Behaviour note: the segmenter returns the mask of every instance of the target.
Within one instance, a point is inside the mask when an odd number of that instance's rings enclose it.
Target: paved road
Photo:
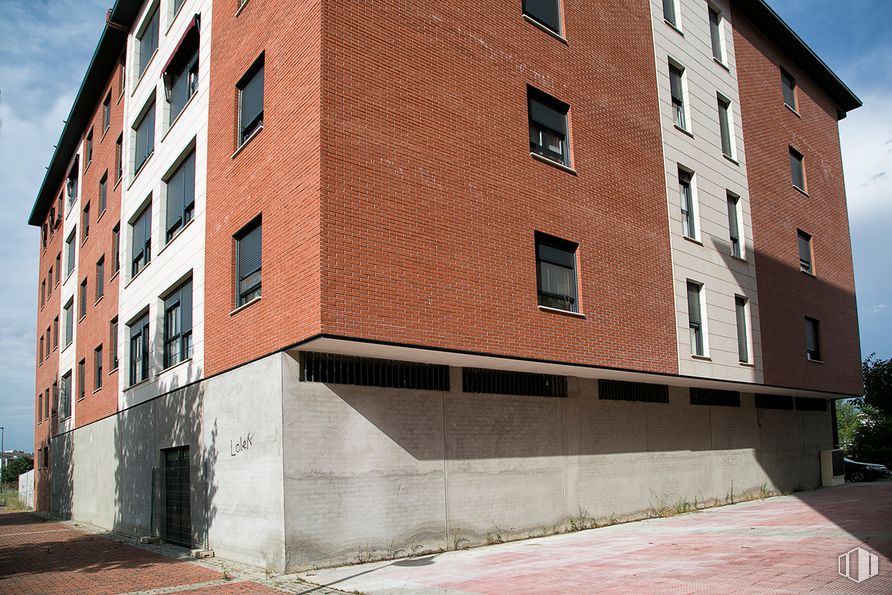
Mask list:
[[[347,591],[370,593],[444,592],[453,593],[588,593],[596,592],[677,593],[709,592],[714,593],[892,593],[892,483],[852,485],[718,508],[665,519],[658,519],[414,559],[315,571],[301,576],[307,580]],[[880,574],[858,584],[838,574],[838,556],[859,546],[878,554]]]

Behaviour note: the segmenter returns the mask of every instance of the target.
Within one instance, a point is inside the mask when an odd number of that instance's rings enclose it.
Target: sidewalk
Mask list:
[[[306,580],[347,591],[370,593],[444,592],[449,593],[702,593],[892,593],[892,482],[846,486],[711,509],[670,518],[649,520],[561,535],[416,558],[315,571],[300,575]],[[858,584],[838,574],[838,557],[859,546],[879,555],[879,574]]]

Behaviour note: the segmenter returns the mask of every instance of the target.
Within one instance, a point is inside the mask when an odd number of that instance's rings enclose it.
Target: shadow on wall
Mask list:
[[[114,436],[114,531],[134,536],[152,536],[179,541],[180,545],[206,547],[208,530],[216,511],[213,502],[216,486],[214,475],[216,460],[216,431],[209,433],[207,445],[203,433],[204,383],[197,381],[201,370],[196,370],[192,378],[182,386],[175,380],[156,383],[159,396],[119,412],[115,419]]]

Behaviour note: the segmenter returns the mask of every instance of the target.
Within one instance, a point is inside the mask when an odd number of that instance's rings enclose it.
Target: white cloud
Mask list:
[[[864,106],[850,113],[840,124],[840,128],[849,212],[853,222],[865,219],[887,218],[892,227],[892,193],[889,182],[892,177],[892,92],[872,93],[863,97]]]

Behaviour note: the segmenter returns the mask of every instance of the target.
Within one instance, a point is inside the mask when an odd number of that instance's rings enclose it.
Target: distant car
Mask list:
[[[871,464],[858,462],[845,458],[845,476],[846,480],[853,482],[875,481],[889,476],[890,472],[886,466],[879,464]]]

